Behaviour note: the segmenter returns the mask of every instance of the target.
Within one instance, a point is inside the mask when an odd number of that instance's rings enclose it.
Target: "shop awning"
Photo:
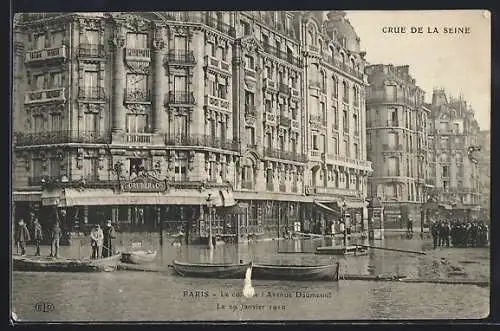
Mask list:
[[[37,202],[41,201],[41,197],[42,193],[41,191],[14,191],[12,194],[13,201],[16,202]]]
[[[319,207],[324,211],[328,212],[334,215],[335,216],[341,216],[341,212],[337,210],[331,208],[327,206],[320,202],[316,201],[314,201],[314,204]]]
[[[58,205],[62,207],[91,205],[95,206],[104,205],[207,205],[206,199],[209,193],[214,197],[214,206],[231,206],[235,204],[232,194],[226,191],[208,190],[203,191],[189,190],[174,190],[165,193],[161,192],[116,192],[111,189],[65,189],[64,194],[60,197]],[[223,194],[222,191],[226,197],[222,198]]]
[[[61,189],[56,189],[54,190],[46,190],[42,192],[41,197],[41,201],[43,206],[56,206],[60,205],[62,197],[64,193]]]

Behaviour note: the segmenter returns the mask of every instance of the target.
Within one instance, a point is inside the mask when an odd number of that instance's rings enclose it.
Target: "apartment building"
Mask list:
[[[156,229],[162,220],[169,232],[183,231],[191,234],[191,238],[207,238],[209,223],[215,233],[236,236],[255,234],[277,235],[286,230],[310,228],[310,223],[320,218],[314,212],[315,201],[328,197],[329,202],[344,201],[347,207],[362,209],[366,191],[366,175],[370,168],[363,151],[364,113],[363,61],[358,49],[350,48],[357,37],[343,15],[337,13],[324,32],[316,13],[288,12],[146,12],[142,13],[81,13],[21,14],[16,17],[15,30],[13,126],[14,130],[13,177],[14,218],[27,217],[31,210],[39,213],[41,222],[48,222],[57,207],[69,211],[63,225],[69,232],[111,218],[122,230],[139,231]],[[309,86],[308,79],[319,81],[308,70],[310,56],[303,60],[304,54],[314,54],[318,67],[333,78],[345,81],[350,99],[343,102],[348,108],[349,124],[338,139],[351,138],[342,150],[333,147],[335,117],[332,86],[323,96],[326,114],[322,152],[317,158],[319,130],[311,128],[319,112],[318,103],[309,103],[311,91],[319,91],[316,85]],[[314,43],[325,50],[308,51],[306,32],[316,28]],[[336,62],[324,63],[329,54],[333,54]],[[328,42],[335,47],[336,53],[329,53]],[[337,31],[334,39],[328,30]]]
[[[474,116],[474,112],[463,98],[457,98],[447,97],[445,89],[434,89],[432,98],[430,124],[430,135],[433,139],[433,149],[434,153],[430,166],[431,172],[430,176],[435,180],[435,187],[439,202],[449,210],[450,217],[463,218],[475,217],[480,209],[480,184],[479,165],[474,155],[468,152],[468,148],[478,145],[479,126]]]
[[[409,74],[409,66],[397,66],[381,64],[367,66],[366,71],[370,85],[367,89],[366,102],[366,113],[367,149],[368,159],[373,163],[373,173],[368,180],[368,195],[377,197],[384,203],[385,223],[385,229],[406,227],[406,221],[411,218],[415,228],[420,228],[421,222],[425,222],[421,206],[426,200],[426,192],[432,184],[427,173],[429,162],[429,149],[426,129],[430,114],[430,109],[424,105],[424,91],[416,84],[416,80]]]

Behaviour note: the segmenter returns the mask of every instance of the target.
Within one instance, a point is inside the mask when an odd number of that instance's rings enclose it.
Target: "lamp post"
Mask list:
[[[208,211],[209,231],[208,244],[209,249],[213,249],[212,234],[212,202],[211,193],[209,193],[207,199],[206,198],[207,203]]]
[[[347,207],[345,200],[343,200],[342,205],[341,214],[342,218],[342,222],[344,226],[343,229],[343,241],[344,249],[346,249],[347,245],[347,230],[346,217],[346,213],[345,211]]]

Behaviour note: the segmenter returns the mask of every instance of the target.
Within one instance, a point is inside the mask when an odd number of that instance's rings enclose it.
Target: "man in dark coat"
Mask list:
[[[50,257],[54,257],[58,258],[59,256],[59,245],[62,232],[59,222],[59,221],[56,220],[53,225],[52,229],[51,230],[51,252]]]
[[[26,242],[30,240],[30,237],[28,229],[22,218],[18,223],[17,232],[15,238],[16,244],[20,247],[21,251],[21,256],[25,256],[26,251],[25,250],[25,246]]]
[[[40,256],[40,243],[43,238],[43,234],[41,225],[39,222],[38,218],[35,218],[33,222],[34,240],[34,242],[36,246],[36,251],[35,256]]]
[[[434,221],[431,225],[431,232],[433,240],[433,247],[436,248],[438,244],[439,234],[439,226],[438,222]]]
[[[113,248],[112,241],[115,237],[115,231],[110,219],[108,219],[103,231],[104,238],[103,242],[102,255],[103,258],[108,257],[113,255]]]

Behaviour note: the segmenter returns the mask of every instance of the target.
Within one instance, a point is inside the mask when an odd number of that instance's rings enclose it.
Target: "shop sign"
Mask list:
[[[121,190],[125,192],[161,192],[166,190],[166,184],[165,182],[150,176],[140,176],[128,181],[121,184]]]

